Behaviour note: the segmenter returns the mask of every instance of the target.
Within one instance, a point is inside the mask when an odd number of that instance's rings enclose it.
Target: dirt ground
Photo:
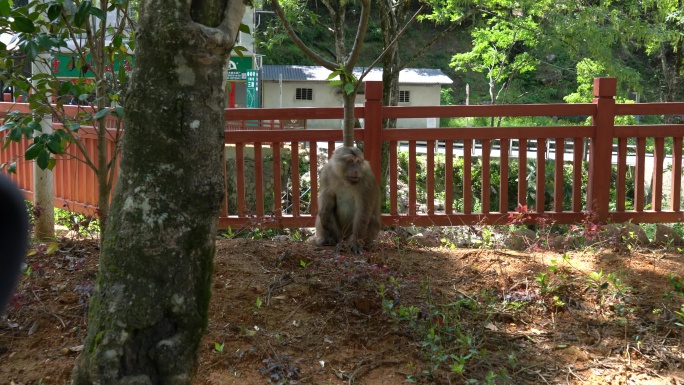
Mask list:
[[[245,384],[364,384],[373,385],[411,383],[461,384],[471,383],[550,384],[684,384],[684,315],[681,307],[684,300],[684,255],[675,248],[586,248],[570,252],[538,251],[517,252],[504,249],[471,249],[419,246],[387,235],[368,252],[360,256],[285,239],[272,240],[218,239],[209,327],[201,346],[196,385]],[[0,384],[67,384],[73,364],[86,336],[87,302],[96,278],[98,251],[96,241],[63,239],[56,245],[40,245],[28,259],[29,270],[24,274],[7,315],[0,320]]]

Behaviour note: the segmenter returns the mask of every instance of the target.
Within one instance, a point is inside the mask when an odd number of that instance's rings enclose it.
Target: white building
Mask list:
[[[331,107],[343,105],[340,88],[328,85],[331,71],[319,66],[277,65],[263,65],[261,74],[262,86],[262,107],[266,108],[283,107]],[[440,105],[441,86],[452,84],[452,80],[439,69],[427,69],[409,68],[401,71],[399,78],[399,106],[436,106]],[[310,120],[293,124],[300,127],[313,128],[341,128],[341,119],[335,120]],[[397,123],[398,127],[412,128],[431,127],[436,127],[436,120],[415,118],[417,119],[399,119]],[[376,67],[362,81],[378,81],[382,79],[382,69]],[[356,104],[361,107],[365,101],[363,88],[357,96]],[[366,68],[356,68],[354,74],[358,77]]]

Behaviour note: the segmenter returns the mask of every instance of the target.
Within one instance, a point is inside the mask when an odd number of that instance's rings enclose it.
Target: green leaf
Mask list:
[[[126,81],[127,75],[126,71],[123,65],[119,66],[118,74],[117,75],[119,83],[123,83]]]
[[[44,152],[44,147],[45,149],[44,143],[42,143],[38,141],[36,141],[27,148],[25,154],[25,159],[28,160],[32,160],[37,158],[41,152]]]
[[[51,170],[52,171],[56,165],[56,159],[54,158],[50,158],[48,162],[47,169]]]
[[[1,126],[0,127],[0,133],[6,130],[11,130],[16,124],[16,123],[11,121],[7,121]]]
[[[121,119],[124,118],[124,108],[120,106],[116,106],[118,107],[115,107],[114,111],[112,111],[112,114]]]
[[[17,164],[17,162],[12,162],[7,168],[7,172],[10,173],[16,174]]]
[[[44,50],[48,50],[53,47],[55,42],[53,38],[49,35],[45,34],[39,34],[41,35],[37,36],[35,40],[40,47]]]
[[[111,43],[113,47],[117,48],[121,46],[123,42],[123,35],[119,34],[116,34],[112,40],[112,43]]]
[[[39,153],[37,158],[36,159],[36,163],[38,167],[44,170],[48,168],[51,159],[50,155],[51,154],[47,151],[44,150]]]
[[[61,7],[60,5],[56,3],[52,3],[48,8],[47,12],[48,18],[52,23],[54,21],[61,16]]]
[[[79,130],[80,128],[80,123],[76,122],[72,122],[67,125],[67,127],[68,129],[74,132]]]
[[[17,142],[21,140],[22,132],[22,130],[18,128],[17,128],[10,130],[9,137],[9,138],[12,142],[13,141]]]
[[[0,16],[6,18],[10,15],[11,11],[11,5],[9,1],[7,0],[0,0]]]
[[[77,11],[74,16],[74,25],[78,27],[83,27],[84,24],[92,6],[92,2],[89,0],[87,0],[80,3]]]
[[[333,80],[328,83],[329,86],[340,86],[344,84],[341,80]]]
[[[103,118],[107,116],[110,112],[110,109],[106,107],[104,108],[99,110],[93,117],[94,120],[98,120]]]
[[[351,83],[346,83],[344,86],[344,90],[348,95],[353,93],[355,88],[353,84]]]
[[[239,31],[246,34],[250,34],[251,32],[249,26],[243,23],[241,23],[239,27]]]
[[[90,7],[89,13],[94,16],[101,20],[106,20],[106,15],[100,8],[96,7],[92,7],[91,9]]]
[[[12,24],[12,28],[15,32],[32,33],[36,31],[36,27],[32,21],[26,17],[22,16],[16,16]]]
[[[31,120],[26,126],[30,131],[31,134],[36,131],[41,132],[42,132],[42,128],[39,122],[35,120]]]
[[[73,86],[73,85],[70,81],[66,81],[62,83],[59,89],[59,94],[64,95],[68,94],[71,90]]]
[[[244,52],[248,51],[247,50],[245,47],[241,46],[235,46],[234,45],[233,50],[238,56],[239,57],[244,57]]]
[[[30,61],[35,61],[39,51],[39,47],[37,43],[35,41],[31,40],[24,45],[23,50],[24,52],[27,56]]]
[[[335,70],[337,71],[332,71],[329,76],[328,76],[326,80],[330,80],[335,78],[342,74],[342,73],[343,72]]]
[[[49,151],[55,154],[61,154],[63,151],[61,144],[61,138],[57,137],[58,138],[51,137],[49,141],[47,142],[47,146]]]
[[[62,141],[64,141],[69,142],[71,138],[70,137],[64,129],[57,129],[53,134],[53,135],[57,135],[60,139]]]

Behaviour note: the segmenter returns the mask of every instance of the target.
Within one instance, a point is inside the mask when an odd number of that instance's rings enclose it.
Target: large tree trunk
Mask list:
[[[207,320],[216,227],[223,190],[223,95],[226,65],[244,10],[242,0],[201,0],[178,2],[147,0],[141,4],[135,67],[125,104],[126,120],[120,175],[109,212],[107,231],[101,256],[98,283],[90,305],[88,336],[73,373],[72,384],[189,384],[196,369],[196,354]]]

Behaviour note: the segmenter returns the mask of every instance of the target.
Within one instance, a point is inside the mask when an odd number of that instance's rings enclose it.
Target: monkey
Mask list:
[[[361,150],[355,147],[340,147],[334,151],[331,158],[322,169],[320,173],[320,187],[318,197],[318,211],[315,224],[316,228],[316,246],[332,246],[348,240],[351,252],[359,254],[363,251],[363,247],[371,244],[377,238],[381,224],[380,220],[381,212],[381,192],[374,175],[369,164],[364,158]]]

